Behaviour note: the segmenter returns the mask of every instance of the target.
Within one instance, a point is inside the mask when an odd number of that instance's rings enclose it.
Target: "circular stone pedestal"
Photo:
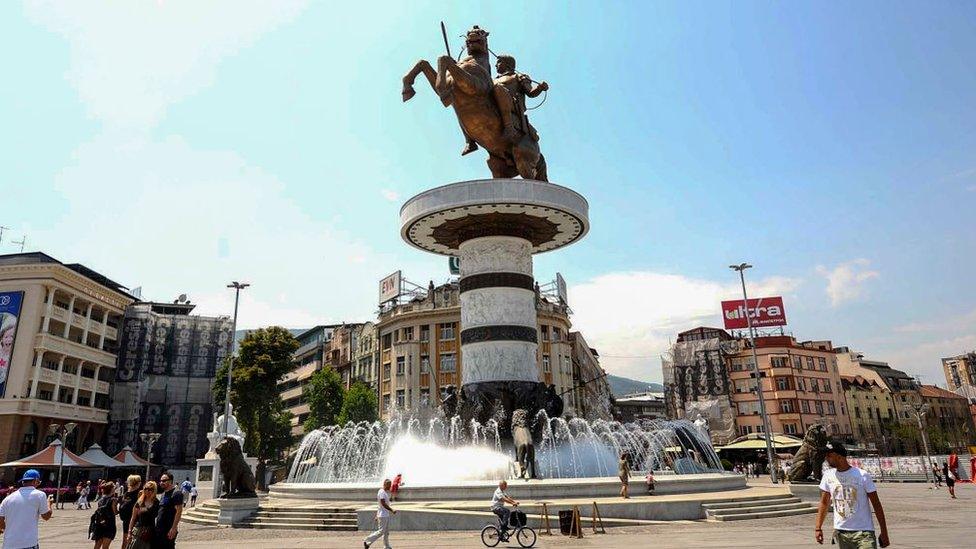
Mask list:
[[[426,251],[460,258],[461,346],[461,416],[484,421],[491,417],[496,401],[505,408],[505,419],[517,408],[525,408],[531,413],[547,405],[546,387],[541,381],[537,366],[537,337],[536,291],[532,268],[532,254],[554,250],[580,240],[588,230],[588,204],[582,196],[567,188],[544,182],[514,179],[495,179],[460,182],[432,189],[410,199],[401,209],[401,236],[410,244]]]

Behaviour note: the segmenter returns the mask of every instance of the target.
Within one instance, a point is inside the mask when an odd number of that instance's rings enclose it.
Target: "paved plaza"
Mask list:
[[[813,547],[813,523],[815,515],[721,523],[700,521],[663,522],[658,525],[609,529],[607,534],[588,535],[581,540],[555,535],[551,537],[540,536],[536,547],[611,547],[615,548],[668,547]],[[950,500],[945,489],[932,490],[921,484],[879,484],[879,491],[886,510],[893,547],[971,547],[976,528],[976,487],[968,484],[957,485],[958,500]],[[204,548],[245,546],[255,549],[303,548],[360,548],[363,532],[308,532],[215,528],[185,524],[181,526],[178,548]],[[52,520],[42,525],[41,547],[64,549],[92,547],[85,538],[90,512],[67,510],[58,513]],[[477,532],[397,532],[394,518],[392,537],[396,549],[439,547],[447,548],[482,547]],[[824,526],[829,530],[830,517]]]

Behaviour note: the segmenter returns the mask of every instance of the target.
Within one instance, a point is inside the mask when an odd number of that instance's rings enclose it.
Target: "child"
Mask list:
[[[195,485],[194,484],[191,488],[190,493],[190,506],[194,508],[198,495],[198,491]]]
[[[399,488],[402,483],[402,475],[398,473],[395,477],[392,483],[390,492],[391,494],[391,500],[396,501],[398,493]]]
[[[648,471],[646,478],[646,480],[648,495],[653,495],[655,487],[654,483],[655,483],[654,477],[652,471]]]

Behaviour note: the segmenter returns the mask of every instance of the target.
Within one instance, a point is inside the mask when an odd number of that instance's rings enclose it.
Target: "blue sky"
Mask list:
[[[398,268],[416,282],[447,279],[446,260],[410,249],[397,237],[398,208],[404,199],[432,185],[487,176],[482,152],[459,158],[462,141],[456,122],[420,80],[414,100],[400,102],[400,78],[414,61],[442,54],[438,22],[443,19],[454,37],[475,23],[489,30],[492,50],[516,54],[520,69],[553,87],[545,105],[531,113],[554,181],[581,191],[591,202],[592,233],[578,245],[536,258],[537,279],[548,280],[559,270],[569,280],[574,323],[603,354],[606,370],[633,377],[660,380],[660,354],[677,331],[702,323],[718,324],[718,301],[736,297],[736,279],[727,264],[749,260],[754,294],[785,294],[790,327],[799,339],[831,339],[943,384],[939,357],[976,349],[976,293],[973,289],[976,185],[976,4],[960,2],[800,3],[491,2],[482,4],[176,2],[1,4],[0,152],[1,224],[10,227],[0,251],[16,251],[10,242],[26,234],[29,249],[84,263],[158,300],[187,292],[205,314],[229,313],[232,297],[222,286],[233,278],[253,282],[241,306],[242,327],[279,323],[295,327],[326,321],[370,319],[375,311],[376,280]]]

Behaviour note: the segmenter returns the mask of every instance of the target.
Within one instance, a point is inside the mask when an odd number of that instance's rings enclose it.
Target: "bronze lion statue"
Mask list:
[[[812,425],[807,429],[802,445],[794,457],[792,465],[787,473],[786,477],[790,482],[819,481],[822,475],[822,469],[826,451],[826,445],[828,441],[828,435],[823,425]]]
[[[219,464],[222,486],[220,498],[232,498],[255,497],[256,481],[253,473],[244,458],[243,452],[239,443],[235,438],[226,437],[216,446],[215,450],[220,460]]]

